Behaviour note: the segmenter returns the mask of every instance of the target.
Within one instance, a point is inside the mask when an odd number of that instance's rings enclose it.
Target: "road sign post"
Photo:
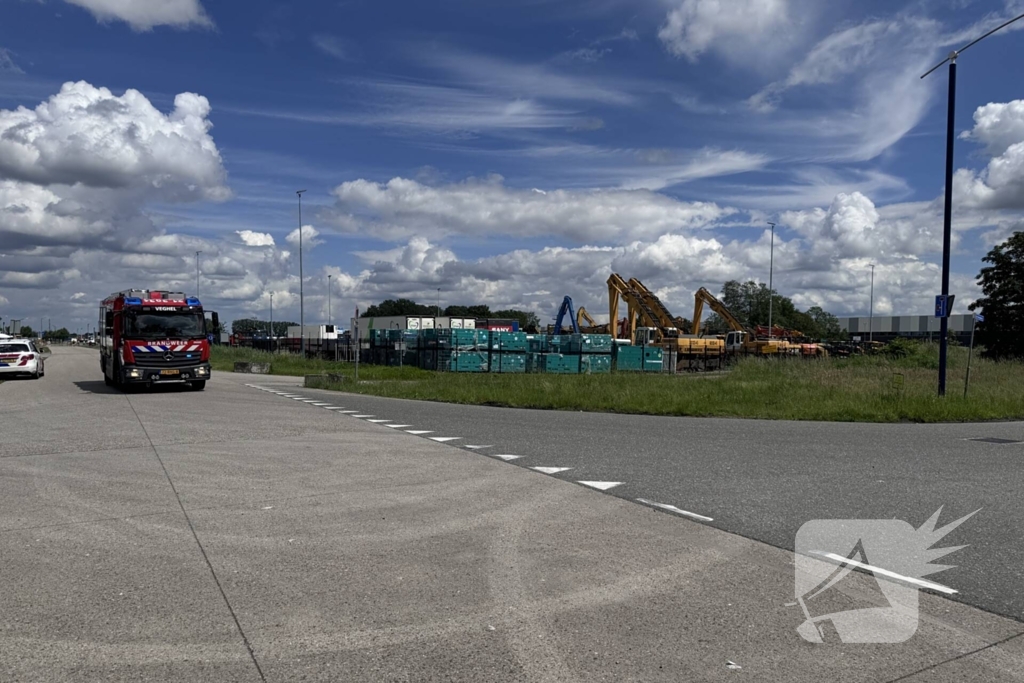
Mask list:
[[[971,365],[975,338],[976,324],[984,321],[984,316],[979,314],[974,314],[972,321],[972,328],[971,337],[968,360],[966,371],[965,380],[964,398],[966,399],[968,394],[970,377]]]

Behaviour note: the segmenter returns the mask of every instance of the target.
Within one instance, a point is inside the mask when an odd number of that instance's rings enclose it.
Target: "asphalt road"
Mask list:
[[[342,400],[332,393],[302,389],[304,396],[333,398],[345,406],[443,436],[461,437],[453,445],[488,445],[480,454],[509,454],[523,456],[508,463],[514,466],[572,468],[552,475],[563,479],[623,482],[606,493],[630,500],[642,499],[673,506],[713,519],[710,525],[791,551],[799,527],[813,519],[903,519],[917,528],[941,507],[940,525],[979,510],[976,515],[946,537],[938,546],[968,546],[940,562],[954,567],[930,578],[960,591],[954,599],[1024,622],[1024,422],[931,425],[832,423],[657,417],[508,409],[385,399],[347,393]],[[300,386],[298,381],[270,378],[255,384]],[[1015,443],[979,442],[978,438],[1004,439]]]
[[[730,507],[717,506],[710,474],[739,457],[699,442],[727,439],[715,421],[666,421],[468,409],[299,391],[309,403],[245,385],[292,386],[296,380],[217,374],[203,393],[168,388],[126,395],[104,387],[93,350],[57,348],[43,380],[4,382],[0,392],[0,681],[710,681],[746,679],[758,681],[1024,681],[1024,624],[922,591],[916,635],[898,644],[850,644],[828,633],[824,644],[809,644],[796,633],[804,617],[794,602],[794,557],[788,552],[717,528],[776,505],[799,505],[771,488],[788,475],[763,466],[762,479]],[[827,613],[878,601],[878,581],[854,572],[830,591]],[[781,425],[736,422],[740,447],[776,428],[776,448],[797,439]],[[716,517],[707,524],[625,500],[635,495]],[[506,463],[495,455],[520,455],[512,464],[574,468],[551,476]],[[574,483],[587,479],[623,481],[607,494]],[[680,430],[671,453],[653,451]],[[802,435],[819,442],[830,432],[819,427]],[[444,444],[429,438],[461,437]]]

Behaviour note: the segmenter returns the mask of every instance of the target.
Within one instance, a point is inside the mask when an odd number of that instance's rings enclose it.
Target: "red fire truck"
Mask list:
[[[183,293],[152,290],[127,290],[111,294],[101,303],[98,330],[101,366],[107,386],[151,385],[170,382],[186,383],[193,390],[203,390],[211,374],[210,347],[203,308],[200,301]]]

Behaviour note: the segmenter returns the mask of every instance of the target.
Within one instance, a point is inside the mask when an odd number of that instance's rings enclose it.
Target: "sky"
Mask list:
[[[640,278],[678,315],[688,316],[698,287],[718,291],[728,279],[768,281],[803,309],[818,305],[839,316],[868,314],[873,263],[875,315],[927,315],[940,288],[947,70],[919,77],[951,51],[1024,10],[1024,0],[455,0],[373,2],[369,0],[0,0],[0,319],[83,331],[95,324],[99,301],[112,291],[138,287],[195,293],[225,320],[257,316],[300,319],[300,223],[305,322],[346,324],[356,310],[388,298],[533,310],[550,319],[565,295],[606,321],[608,274]],[[980,294],[975,281],[986,251],[1024,226],[1024,87],[1014,66],[1024,60],[1024,19],[968,50],[958,60],[951,290],[959,313]]]

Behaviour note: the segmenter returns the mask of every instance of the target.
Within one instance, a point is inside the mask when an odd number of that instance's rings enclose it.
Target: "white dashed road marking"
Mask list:
[[[406,430],[406,432],[415,435],[421,435],[433,433],[433,431],[427,430]]]
[[[323,407],[327,410],[342,410],[343,407],[339,407],[333,406],[328,405]]]
[[[506,461],[510,461],[522,458],[523,456],[507,454],[490,455],[490,457],[497,458]]]
[[[368,419],[365,421],[372,423],[383,423],[388,422],[391,420],[381,419]]]
[[[551,475],[571,470],[573,468],[563,467],[531,467],[531,469],[547,474]]]
[[[391,428],[396,429],[411,427],[412,425],[390,424],[388,424],[384,426],[386,426]]]
[[[681,515],[695,519],[699,521],[712,522],[713,518],[708,517],[684,510],[672,505],[658,503],[642,498],[638,498],[637,501],[641,503],[669,511]]]
[[[826,559],[841,566],[846,565],[867,570],[873,574],[885,576],[890,578],[909,583],[916,586],[950,595],[958,593],[958,591],[947,586],[916,578],[901,575],[885,569],[857,561],[834,553],[822,551],[810,551],[809,554]]]
[[[355,414],[361,412],[357,410],[345,410],[341,411],[338,411],[344,414],[351,414],[349,415]]]
[[[579,481],[576,483],[603,491],[606,491],[622,484],[624,482],[595,481]]]
[[[464,447],[468,449],[477,450],[487,448],[491,448],[494,446],[488,445],[465,445]]]
[[[441,443],[457,440],[462,438],[460,437],[427,437],[430,439],[439,442],[443,442]]]
[[[356,418],[364,419],[366,418],[370,418],[375,417],[371,414],[362,414],[364,415],[356,414],[351,415]]]

